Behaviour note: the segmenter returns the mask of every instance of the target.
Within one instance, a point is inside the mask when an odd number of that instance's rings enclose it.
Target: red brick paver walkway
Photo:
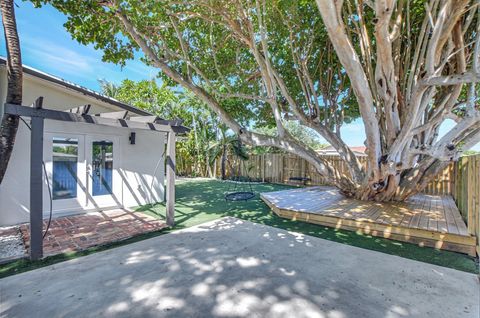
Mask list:
[[[103,245],[107,243],[123,240],[141,234],[159,230],[166,227],[165,222],[152,217],[140,212],[129,212],[122,210],[112,210],[57,218],[52,220],[48,233],[44,240],[44,256],[49,256],[62,253],[74,251],[79,251],[94,246]],[[29,224],[19,226],[27,249],[29,248]],[[47,221],[44,221],[44,230],[47,225]]]

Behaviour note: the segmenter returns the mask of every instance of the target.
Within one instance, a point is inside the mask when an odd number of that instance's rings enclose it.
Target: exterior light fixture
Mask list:
[[[129,138],[130,144],[134,145],[136,142],[136,134],[135,132],[131,132]]]

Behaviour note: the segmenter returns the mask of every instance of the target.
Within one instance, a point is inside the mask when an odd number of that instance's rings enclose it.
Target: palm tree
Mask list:
[[[6,103],[22,105],[22,88],[23,80],[21,55],[19,39],[17,29],[13,0],[1,0],[1,12],[5,37],[7,56],[7,78],[8,82],[7,91]],[[12,153],[19,122],[19,117],[12,115],[3,115],[0,127],[0,185],[4,176]]]
[[[222,180],[226,180],[226,171],[227,155],[232,154],[236,156],[242,160],[247,160],[249,157],[247,153],[246,149],[241,143],[237,135],[227,135],[228,128],[223,124],[219,126],[220,139],[214,143],[209,147],[210,153],[210,165],[221,155],[221,176]]]
[[[102,94],[108,97],[115,98],[117,98],[119,90],[119,87],[115,84],[104,79],[100,79],[99,82],[100,87]]]

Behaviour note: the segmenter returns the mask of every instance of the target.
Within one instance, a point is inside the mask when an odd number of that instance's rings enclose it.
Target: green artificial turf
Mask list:
[[[245,202],[225,202],[224,193],[231,184],[226,182],[204,179],[184,179],[177,181],[176,192],[176,206],[175,217],[176,225],[172,230],[168,229],[142,235],[126,240],[88,249],[84,251],[58,255],[46,258],[40,261],[19,260],[6,264],[0,265],[0,277],[6,276],[56,263],[103,250],[164,234],[171,231],[189,227],[220,218],[226,216],[230,216],[287,230],[301,233],[337,242],[438,265],[478,274],[478,264],[475,259],[466,255],[447,251],[441,251],[430,248],[423,248],[416,245],[371,236],[350,231],[334,229],[328,227],[280,218],[271,212],[267,205],[263,203],[259,197],[258,193],[287,189],[287,186],[271,184],[253,184],[252,186],[257,195],[253,200]],[[165,219],[165,207],[163,203],[139,207],[137,210],[159,218]]]

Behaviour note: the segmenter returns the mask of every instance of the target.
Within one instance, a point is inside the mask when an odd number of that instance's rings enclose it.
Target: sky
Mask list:
[[[73,40],[70,34],[64,29],[63,24],[67,21],[65,16],[48,5],[36,10],[30,2],[16,1],[16,16],[21,45],[23,63],[29,66],[96,91],[100,89],[98,79],[104,79],[117,84],[127,78],[135,81],[154,78],[158,72],[155,68],[148,67],[140,61],[138,57],[134,60],[128,61],[125,67],[121,67],[112,63],[102,62],[102,52],[96,49],[91,45],[85,46]],[[352,123],[342,127],[342,139],[350,146],[360,146],[364,144],[365,138],[364,126],[360,118]],[[440,128],[440,136],[447,132],[454,125],[454,121],[448,121]],[[0,50],[0,56],[6,56],[5,42],[2,35]],[[480,151],[480,143],[473,148]]]
[[[71,35],[67,32],[63,26],[67,19],[64,15],[49,5],[38,9],[34,8],[30,2],[14,1],[17,5],[16,9],[17,24],[21,45],[23,64],[97,91],[101,88],[97,80],[104,79],[117,83],[127,78],[134,80],[150,79],[157,74],[156,70],[145,65],[139,59],[128,61],[124,69],[112,63],[101,62],[102,52],[94,49],[92,45],[85,46],[72,39]],[[6,56],[5,42],[2,35],[0,55]]]

